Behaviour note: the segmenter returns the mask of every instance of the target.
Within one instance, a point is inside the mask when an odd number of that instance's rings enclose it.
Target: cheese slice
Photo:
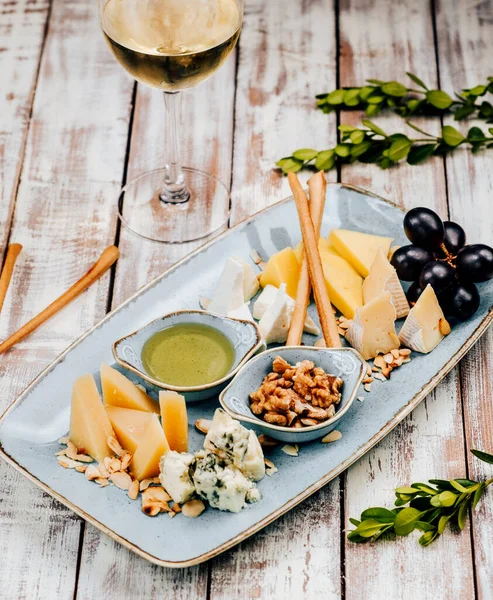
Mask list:
[[[159,413],[159,409],[155,401],[120,372],[103,362],[100,369],[101,383],[103,394],[103,401],[106,406],[111,405],[126,408],[154,413]]]
[[[279,289],[269,284],[264,288],[262,292],[254,303],[253,310],[253,315],[255,319],[260,320],[264,315],[266,311],[275,301]],[[316,335],[320,335],[320,330],[308,313],[307,313],[304,325],[304,331],[311,334]],[[295,301],[291,297],[286,294],[288,305],[292,306],[294,311]]]
[[[159,402],[161,411],[162,425],[166,438],[169,444],[170,449],[179,452],[188,452],[188,424],[186,402],[183,396],[173,391],[166,390],[159,393]]]
[[[170,449],[157,415],[151,414],[149,422],[143,433],[142,438],[136,449],[131,462],[130,468],[136,479],[141,480],[158,476],[160,472],[160,458]]]
[[[88,454],[99,462],[103,462],[104,458],[114,456],[107,444],[108,437],[115,437],[114,432],[103,405],[93,377],[89,373],[80,377],[74,382],[72,394],[69,438],[80,451]]]
[[[366,304],[380,295],[385,291],[391,292],[391,300],[396,310],[396,318],[398,319],[406,316],[410,310],[408,302],[400,282],[395,269],[390,263],[381,246],[379,247],[368,276],[363,283],[363,301]]]
[[[433,288],[429,285],[427,285],[408,315],[400,332],[399,337],[402,344],[413,350],[422,353],[427,353],[434,349],[442,340],[444,336],[441,331],[441,324],[448,325]]]
[[[260,320],[259,325],[259,329],[266,344],[277,342],[282,343],[286,342],[294,308],[294,304],[289,302],[289,298],[286,292],[286,285],[282,283],[276,294],[274,302],[269,306]]]
[[[123,448],[131,453],[135,453],[136,449],[142,438],[149,421],[152,417],[152,413],[108,405],[106,411],[118,441]]]
[[[264,288],[269,284],[279,288],[282,282],[286,284],[286,290],[289,296],[294,299],[296,295],[299,277],[300,266],[292,247],[288,247],[271,256],[265,268],[260,277],[260,285]]]
[[[228,312],[240,307],[244,302],[243,282],[244,276],[244,270],[242,265],[236,260],[229,257],[226,261],[213,295],[208,305],[208,311],[223,315],[227,315]]]
[[[387,353],[394,349],[399,348],[400,342],[395,330],[395,323],[396,313],[395,308],[391,301],[391,296],[389,292],[385,292],[378,297],[374,299],[357,310],[354,318],[350,323],[349,327],[346,333],[346,338],[352,347],[358,351],[366,361],[380,353]]]
[[[363,280],[359,274],[346,260],[339,255],[332,249],[320,251],[321,259],[326,287],[332,304],[348,319],[352,319],[355,313],[363,304],[363,294],[362,292]]]
[[[228,317],[243,320],[254,322],[252,315],[249,308],[249,303],[247,302],[240,306],[240,307],[228,312],[227,315]]]
[[[259,289],[259,282],[256,274],[251,264],[248,263],[241,258],[237,257],[232,257],[242,266],[243,272],[243,301],[247,302],[256,294]]]
[[[372,235],[350,230],[335,229],[330,232],[329,240],[331,244],[339,254],[351,264],[361,276],[367,277],[378,250],[380,246],[387,257],[393,238]]]

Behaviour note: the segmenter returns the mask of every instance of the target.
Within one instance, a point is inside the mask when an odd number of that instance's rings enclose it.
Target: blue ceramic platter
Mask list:
[[[295,205],[290,197],[230,230],[185,259],[141,290],[72,345],[31,384],[0,419],[0,453],[8,462],[45,491],[122,544],[154,563],[169,567],[182,567],[200,563],[237,544],[286,512],[339,474],[377,443],[425,397],[478,339],[493,319],[493,282],[481,285],[481,305],[475,317],[459,326],[428,356],[415,355],[410,363],[394,371],[389,382],[375,381],[362,403],[356,401],[337,427],[344,437],[331,445],[314,441],[301,446],[299,457],[291,457],[276,449],[268,454],[280,471],[273,476],[265,478],[258,484],[264,499],[238,514],[224,513],[209,508],[197,521],[180,516],[170,520],[165,513],[151,519],[141,512],[140,503],[129,499],[124,492],[112,486],[101,489],[73,470],[61,469],[56,460],[57,440],[68,431],[72,383],[83,372],[97,373],[101,362],[112,363],[112,343],[156,318],[177,310],[198,308],[198,296],[210,296],[227,256],[236,255],[248,260],[253,247],[265,258],[284,247],[299,243],[300,235]],[[402,210],[370,194],[345,185],[329,184],[322,231],[325,236],[331,228],[340,227],[393,236],[398,244],[406,243],[402,230]],[[214,398],[189,407],[190,446],[193,451],[202,446],[203,436],[193,427],[197,417],[211,418],[219,400]],[[316,339],[307,334],[303,341],[310,346]]]

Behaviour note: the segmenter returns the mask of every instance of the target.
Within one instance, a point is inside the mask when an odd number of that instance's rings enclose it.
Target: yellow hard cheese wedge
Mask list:
[[[142,438],[133,456],[130,468],[136,479],[141,480],[158,476],[160,471],[159,462],[162,455],[170,449],[157,415],[151,414],[149,422],[143,433]]]
[[[333,250],[329,249],[320,252],[326,285],[331,302],[346,318],[352,319],[357,309],[363,305],[363,296],[362,291],[363,279],[350,264]]]
[[[379,247],[368,276],[363,283],[363,301],[366,304],[386,291],[390,292],[393,305],[396,309],[397,319],[404,317],[409,313],[409,305],[395,269],[390,263],[383,251],[381,247]]]
[[[299,263],[296,257],[295,253],[291,247],[288,247],[271,256],[265,268],[260,277],[260,285],[264,287],[269,284],[279,288],[281,283],[285,283],[287,294],[293,298],[296,298],[300,267]]]
[[[361,276],[367,277],[378,250],[380,246],[387,257],[393,238],[377,236],[349,230],[339,229],[335,229],[330,232],[329,240],[331,244],[339,254],[351,264]]]
[[[333,249],[330,243],[327,238],[320,237],[318,244],[319,252],[326,250],[333,250]],[[303,254],[303,244],[301,241],[294,250],[295,255],[300,265],[302,260]]]
[[[110,457],[114,454],[107,445],[108,437],[115,435],[112,427],[103,405],[93,377],[89,373],[80,377],[74,382],[72,396],[69,438],[79,450],[84,451],[99,462],[103,462],[105,457]]]
[[[427,285],[408,315],[400,332],[399,337],[403,345],[411,349],[421,353],[427,353],[434,349],[450,331],[450,327],[440,306],[433,288],[429,285]]]
[[[160,391],[159,396],[159,401],[161,412],[162,424],[165,435],[169,445],[170,449],[179,452],[188,452],[188,425],[186,404],[183,396],[173,391]]]
[[[156,403],[144,392],[120,372],[102,362],[100,372],[104,404],[159,414],[159,409]]]
[[[136,450],[140,442],[152,416],[152,413],[124,408],[108,405],[106,411],[118,441],[123,448],[133,454]]]
[[[391,296],[389,292],[384,292],[383,294],[357,310],[354,319],[351,321],[346,333],[346,338],[352,347],[358,351],[366,361],[380,353],[387,354],[390,350],[399,348],[400,342],[395,330],[395,324],[396,312],[391,300]]]

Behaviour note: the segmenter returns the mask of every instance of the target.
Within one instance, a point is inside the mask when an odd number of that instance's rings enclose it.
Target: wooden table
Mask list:
[[[450,375],[396,430],[341,477],[256,536],[209,563],[185,570],[167,570],[151,565],[109,539],[42,492],[4,463],[0,463],[0,596],[3,600],[38,599],[158,599],[321,598],[328,599],[493,598],[493,503],[491,494],[481,503],[463,534],[447,533],[427,550],[420,547],[415,536],[363,547],[346,542],[344,532],[349,520],[367,506],[392,504],[394,487],[430,477],[491,476],[491,468],[471,457],[470,447],[493,451],[493,334],[490,330]],[[4,0],[0,15],[0,70],[2,77],[0,128],[1,205],[0,218],[1,249],[11,240],[24,245],[0,321],[0,337],[6,337],[74,282],[105,246],[117,242],[122,254],[115,270],[33,335],[0,359],[1,387],[0,409],[4,409],[60,351],[145,283],[196,246],[168,247],[140,240],[118,225],[114,204],[123,179],[162,165],[163,109],[160,94],[134,84],[112,58],[100,33],[95,0]],[[337,141],[337,115],[326,116],[314,108],[313,95],[343,85],[360,85],[366,77],[403,80],[405,71],[412,71],[430,84],[451,91],[483,82],[492,73],[493,35],[493,1],[477,0],[247,0],[244,27],[237,55],[208,83],[183,95],[183,162],[213,171],[232,188],[232,225],[288,194],[287,181],[272,169],[275,160],[300,147],[327,148]],[[460,150],[445,159],[436,158],[419,167],[401,166],[384,172],[373,166],[354,165],[329,174],[328,178],[359,185],[405,206],[426,205],[463,223],[472,241],[493,241],[493,153]],[[378,118],[388,131],[404,127],[400,117]],[[341,114],[344,123],[357,124],[360,114]],[[438,120],[426,122],[428,130],[439,132]]]

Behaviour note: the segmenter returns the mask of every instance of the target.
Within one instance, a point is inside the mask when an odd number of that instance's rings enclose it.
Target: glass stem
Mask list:
[[[180,149],[178,132],[180,112],[180,102],[181,98],[179,92],[164,92],[164,98],[166,117],[166,127],[165,134],[166,144],[165,167],[165,179],[160,196],[161,201],[168,203],[183,203],[188,202],[190,198],[190,194],[186,186],[180,160]]]

